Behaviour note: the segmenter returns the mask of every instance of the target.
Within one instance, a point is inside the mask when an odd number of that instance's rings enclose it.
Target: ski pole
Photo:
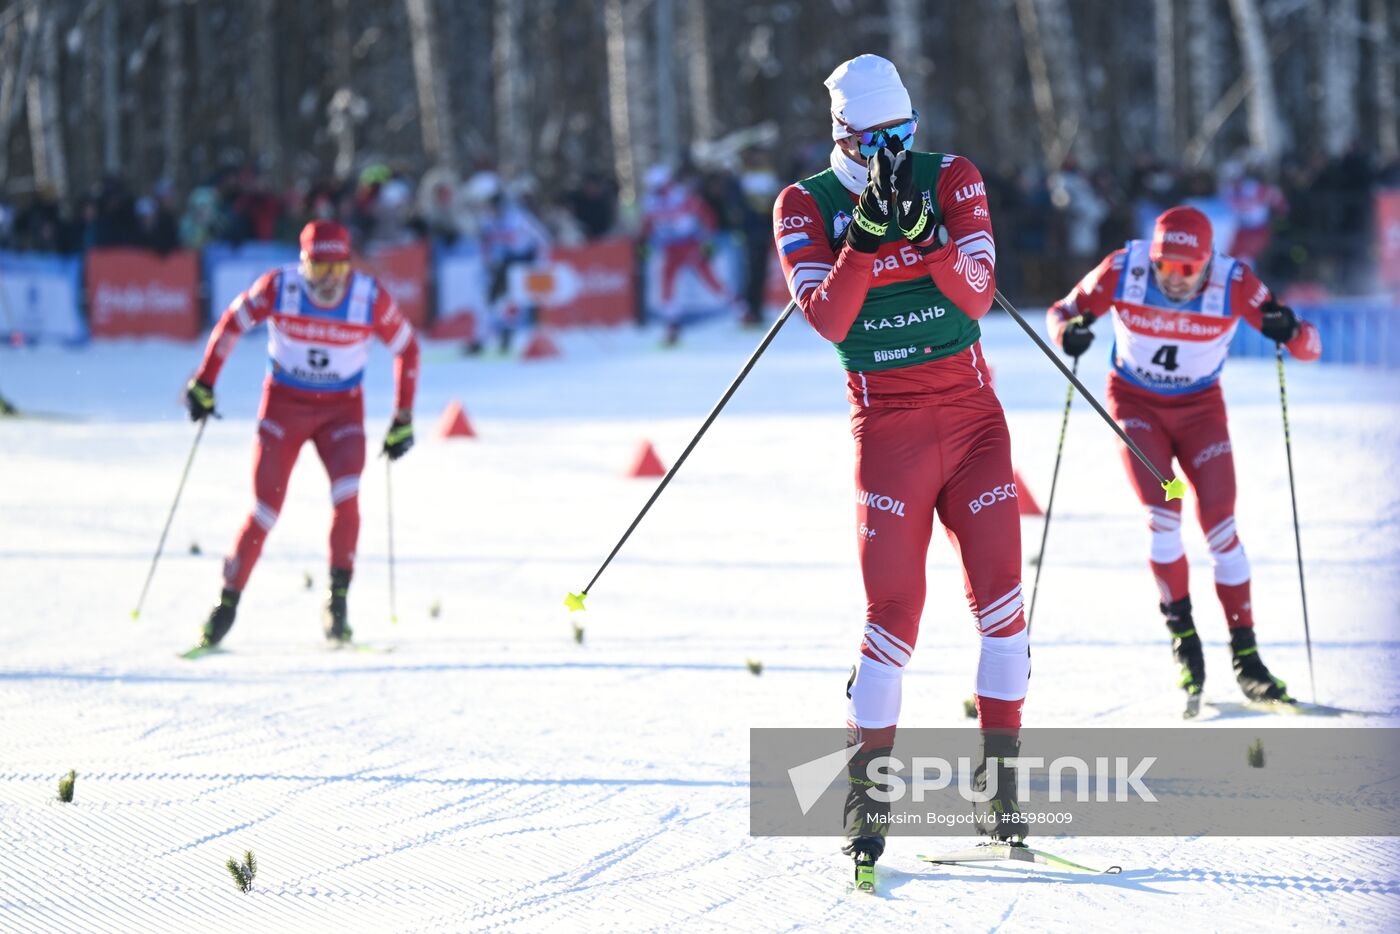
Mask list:
[[[1180,478],[1173,477],[1169,480],[1151,461],[1112,418],[1093,395],[1082,384],[1075,373],[1065,366],[1055,353],[1035,331],[1018,311],[996,289],[994,299],[1021,327],[1069,381],[1074,389],[1079,391],[1140,462],[1150,470],[1164,491],[1166,500],[1179,499],[1184,496],[1185,484]]]
[[[1317,703],[1315,681],[1301,546],[1293,464],[1291,453],[1291,436],[1287,405],[1283,348],[1282,344],[1276,344],[1276,358],[1279,381],[1282,416],[1295,540],[1305,638],[1313,703]]]
[[[395,580],[395,560],[393,528],[392,477],[392,459],[386,458],[386,491],[388,546],[389,598],[391,617],[391,623],[397,624]]]
[[[199,425],[179,482],[174,499],[158,542],[156,550],[136,607],[131,613],[132,620],[138,619],[143,606],[170,527],[198,447],[208,421],[208,415],[199,420]]]
[[[1039,582],[1044,563],[1045,551],[1060,467],[1070,413],[1075,390],[1072,383],[1068,389],[1059,437],[1049,497],[1047,503],[1040,547],[1036,561],[1036,569],[1030,606],[1027,618],[1027,628],[1029,632],[1033,619]],[[1079,357],[1074,357],[1071,373],[1077,376]]]
[[[567,594],[564,604],[572,611],[584,610],[584,599],[675,475],[760,357],[773,340],[796,306],[795,300],[788,303],[714,407],[675,463],[666,473],[651,496],[634,519],[587,585],[580,592]]]

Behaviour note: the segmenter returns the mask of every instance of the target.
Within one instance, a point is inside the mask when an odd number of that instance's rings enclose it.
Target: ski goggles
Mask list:
[[[880,148],[889,148],[895,151],[909,150],[917,127],[919,113],[915,110],[911,118],[893,126],[863,131],[853,132],[860,154],[868,159],[873,156]]]
[[[302,265],[303,273],[308,279],[320,280],[332,277],[341,277],[349,273],[351,264],[347,261],[323,262],[303,260]]]
[[[1180,260],[1173,260],[1164,258],[1153,261],[1153,267],[1159,278],[1166,279],[1175,277],[1191,281],[1203,272],[1206,264],[1201,262]]]

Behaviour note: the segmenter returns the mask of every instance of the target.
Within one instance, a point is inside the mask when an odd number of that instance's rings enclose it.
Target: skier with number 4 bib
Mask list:
[[[979,323],[993,302],[995,250],[984,185],[976,166],[961,156],[912,150],[918,116],[892,62],[864,54],[841,65],[825,81],[831,95],[833,145],[830,168],[781,191],[774,210],[774,234],[783,274],[802,314],[818,333],[834,344],[846,377],[856,451],[854,527],[867,605],[858,662],[847,688],[847,744],[860,747],[849,760],[844,852],[856,859],[856,886],[873,887],[873,865],[883,852],[891,806],[875,797],[870,764],[891,753],[901,706],[902,675],[916,642],[926,592],[925,561],[936,512],[964,568],[965,592],[981,642],[975,694],[985,758],[997,761],[997,790],[979,826],[1002,841],[1023,838],[1027,825],[1015,807],[1016,775],[1001,759],[1015,756],[1031,662],[1021,589],[1020,527],[1007,426],[981,349]]]
[[[1198,517],[1214,563],[1215,588],[1229,627],[1233,666],[1238,684],[1249,700],[1290,702],[1285,683],[1272,675],[1260,658],[1253,629],[1249,562],[1235,528],[1236,480],[1225,406],[1219,380],[1233,335],[1242,319],[1302,361],[1315,361],[1322,353],[1318,330],[1280,302],[1246,265],[1214,251],[1211,224],[1201,211],[1181,205],[1158,217],[1151,241],[1134,240],[1109,255],[1065,297],[1047,310],[1048,330],[1070,357],[1083,355],[1095,337],[1089,326],[1108,314],[1114,334],[1107,393],[1108,409],[1123,429],[1156,465],[1166,468],[1175,457],[1196,493]],[[1150,562],[1187,699],[1188,716],[1197,709],[1205,675],[1202,646],[1193,617],[1181,530],[1181,499],[1161,503],[1159,482],[1123,447],[1130,480],[1146,510],[1151,537]]]
[[[357,492],[365,461],[364,405],[361,385],[371,338],[376,336],[396,355],[394,415],[381,449],[392,461],[413,446],[412,409],[420,354],[414,331],[384,287],[374,277],[352,268],[349,233],[338,223],[321,220],[308,224],[300,234],[300,263],[269,271],[235,299],[213,330],[201,366],[187,387],[186,402],[192,420],[202,420],[214,412],[213,387],[223,364],[240,335],[266,320],[270,366],[260,407],[254,455],[254,505],[225,564],[223,594],[202,629],[200,648],[216,647],[231,629],[241,594],[282,507],[292,469],[303,445],[312,440],[329,476],[333,514],[330,535],[330,592],[324,615],[324,634],[333,644],[351,641],[346,605],[360,523]]]

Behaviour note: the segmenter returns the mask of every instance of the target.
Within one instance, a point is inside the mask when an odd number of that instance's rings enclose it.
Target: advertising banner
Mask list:
[[[73,257],[45,254],[0,251],[0,332],[27,341],[57,341],[79,344],[87,339],[87,330],[80,313],[80,259]]]
[[[87,252],[85,268],[86,290],[92,335],[99,338],[156,336],[185,340],[197,338],[204,320],[198,304],[198,254],[192,251],[177,251],[164,256],[148,250],[121,248],[95,248]]]

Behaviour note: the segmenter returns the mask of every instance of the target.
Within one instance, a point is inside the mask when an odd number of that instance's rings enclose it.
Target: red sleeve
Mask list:
[[[260,276],[250,288],[239,294],[223,313],[213,329],[200,366],[195,375],[195,379],[212,387],[215,383],[224,362],[240,336],[268,317],[275,306],[277,293],[280,286],[280,272],[275,270]]]
[[[1085,314],[1096,320],[1109,313],[1125,259],[1126,251],[1121,248],[1111,253],[1093,270],[1088,274],[1062,299],[1051,305],[1047,312],[1047,331],[1055,344],[1059,344],[1064,329],[1070,320]]]
[[[1261,308],[1272,296],[1270,289],[1244,263],[1238,263],[1234,271],[1230,288],[1230,306],[1237,309],[1246,322],[1257,330],[1262,327]],[[1298,334],[1285,345],[1293,357],[1301,362],[1310,362],[1318,360],[1322,350],[1320,333],[1315,325],[1300,319]]]
[[[414,401],[419,364],[419,347],[413,327],[403,316],[393,297],[382,284],[377,281],[372,313],[373,326],[376,334],[395,356],[395,412],[411,412]]]
[[[809,193],[798,185],[790,185],[781,192],[774,207],[774,235],[782,271],[790,292],[807,321],[824,338],[835,343],[845,340],[864,302],[870,286],[876,254],[861,253],[843,244],[838,253],[831,250],[816,202]]]
[[[972,319],[980,319],[991,307],[996,287],[994,271],[996,256],[992,227],[984,183],[979,171],[970,160],[960,156],[947,155],[940,173],[935,196],[948,234],[948,243],[926,255],[925,263],[938,288]]]

